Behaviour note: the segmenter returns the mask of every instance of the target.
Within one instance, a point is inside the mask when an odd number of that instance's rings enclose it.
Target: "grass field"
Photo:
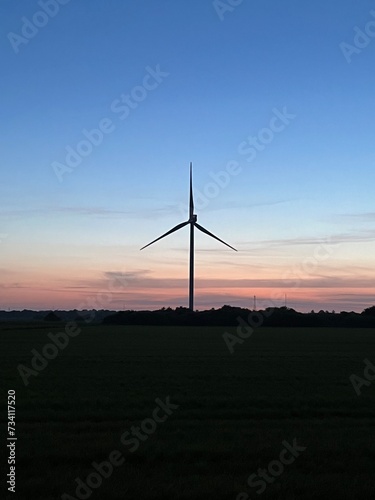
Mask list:
[[[31,368],[32,348],[40,352],[49,339],[46,333],[62,331],[64,327],[37,327],[7,324],[0,327],[1,356],[1,400],[5,407],[8,389],[16,390],[16,494],[7,493],[6,498],[52,500],[64,498],[190,500],[261,499],[328,499],[353,500],[375,498],[375,382],[361,388],[361,396],[357,395],[349,378],[353,373],[363,377],[365,357],[375,363],[375,334],[374,330],[315,329],[259,329],[231,354],[221,337],[226,330],[235,332],[235,328],[86,326],[37,376],[29,376],[27,388],[17,370],[19,363]],[[177,408],[153,429],[134,452],[119,440],[124,433],[153,415],[157,398],[165,402],[167,397]],[[124,461],[89,494],[76,495],[76,477],[85,480],[94,470],[92,464],[107,461],[114,450],[118,450]],[[294,440],[305,449],[280,471],[275,464],[287,442],[292,444]],[[256,492],[261,488],[247,485],[248,477],[271,465],[278,475],[268,474],[270,481],[261,495]],[[6,414],[1,412],[2,442],[5,450]],[[2,459],[2,482],[4,486],[8,466]]]

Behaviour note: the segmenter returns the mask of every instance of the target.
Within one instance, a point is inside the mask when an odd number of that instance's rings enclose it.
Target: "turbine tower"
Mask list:
[[[190,185],[189,208],[189,220],[179,224],[161,236],[151,242],[140,249],[141,250],[151,245],[157,241],[189,224],[190,224],[190,254],[189,277],[189,309],[193,311],[194,309],[194,228],[195,228],[217,240],[237,252],[237,250],[219,238],[197,223],[197,216],[194,212],[193,192],[192,181],[192,163],[190,163]]]

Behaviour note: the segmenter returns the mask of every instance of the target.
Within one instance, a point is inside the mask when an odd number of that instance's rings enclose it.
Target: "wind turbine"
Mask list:
[[[189,309],[193,311],[194,307],[194,228],[198,229],[202,232],[219,241],[236,252],[237,250],[219,238],[197,223],[197,216],[194,212],[193,192],[192,181],[192,164],[190,161],[190,189],[189,212],[189,220],[186,221],[177,225],[173,228],[140,249],[141,250],[151,245],[157,241],[189,224],[190,224],[190,255],[189,278]]]

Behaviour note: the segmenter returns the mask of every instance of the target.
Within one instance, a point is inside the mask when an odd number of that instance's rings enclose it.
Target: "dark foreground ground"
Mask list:
[[[354,500],[375,498],[375,380],[362,386],[358,397],[349,377],[353,374],[364,377],[365,357],[375,363],[375,331],[366,329],[258,329],[230,354],[222,336],[225,331],[235,332],[236,328],[87,326],[36,376],[31,374],[26,387],[17,369],[19,363],[31,368],[32,348],[40,352],[51,341],[46,334],[64,330],[61,326],[30,327],[5,324],[0,328],[0,348],[1,402],[5,409],[8,388],[16,390],[16,494],[6,493],[2,498],[53,500],[79,498],[107,500],[122,499],[196,500],[295,499],[317,500],[326,499]],[[6,411],[1,411],[2,443],[1,480],[3,489],[6,482]],[[107,462],[110,456],[123,463],[112,468],[102,465],[102,475],[94,475],[93,463]],[[167,396],[176,408],[171,408],[168,415],[161,410],[155,413],[157,397],[165,403]],[[142,425],[140,437],[130,440],[131,427]],[[76,492],[78,478],[85,484],[89,475],[90,488],[82,487]],[[285,442],[299,446],[294,456],[286,448]],[[259,468],[266,469],[268,481],[257,477]],[[161,422],[152,423],[153,413]],[[291,463],[282,465],[281,456]],[[253,473],[252,486],[246,484]]]

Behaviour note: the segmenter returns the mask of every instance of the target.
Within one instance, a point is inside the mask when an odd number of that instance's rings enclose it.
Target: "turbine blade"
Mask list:
[[[177,225],[175,227],[168,231],[166,233],[159,237],[154,240],[140,249],[141,250],[151,245],[157,241],[174,232],[189,224],[189,220],[185,222]]]
[[[235,251],[237,251],[236,249],[225,242],[213,234],[203,227],[201,226],[196,222],[194,224],[197,229],[198,229],[204,233],[221,242],[222,243]]]
[[[194,212],[194,210],[193,194],[192,179],[192,162],[190,162],[190,199],[189,203],[190,211],[190,218],[191,220]]]

